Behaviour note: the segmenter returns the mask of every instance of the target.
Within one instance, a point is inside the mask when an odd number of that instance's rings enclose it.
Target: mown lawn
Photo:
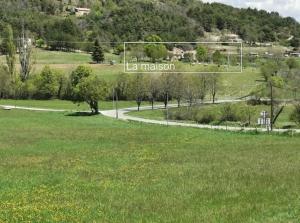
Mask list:
[[[8,112],[0,109],[0,222],[154,222],[300,222],[300,216],[300,137],[280,136],[263,134],[259,135],[233,133],[175,127],[166,127],[119,121],[99,116],[83,117],[75,117],[60,113],[47,113],[12,110]]]

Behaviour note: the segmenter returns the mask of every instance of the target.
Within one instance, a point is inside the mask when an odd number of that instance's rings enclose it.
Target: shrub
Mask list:
[[[35,82],[36,91],[34,97],[34,98],[39,99],[50,99],[53,97],[57,96],[59,88],[58,77],[57,73],[48,66],[45,66],[39,75],[38,74],[35,78],[34,84]]]
[[[196,114],[196,110],[195,109],[187,108],[189,109],[183,108],[179,108],[181,109],[173,109],[169,110],[169,119],[178,120],[194,120],[194,118]],[[166,116],[166,111],[165,114]]]
[[[296,122],[298,124],[300,124],[300,104],[296,104],[293,111],[290,116],[290,120]]]
[[[238,121],[238,118],[234,109],[233,110],[233,106],[231,104],[227,103],[228,104],[224,104],[221,109],[221,114],[220,121],[230,121],[235,122],[233,121]]]
[[[199,113],[195,116],[195,120],[197,123],[204,124],[208,124],[214,121],[216,117],[215,116],[215,115],[209,112],[205,112],[203,113]]]

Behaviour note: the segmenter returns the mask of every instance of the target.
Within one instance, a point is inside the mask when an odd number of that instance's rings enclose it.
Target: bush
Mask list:
[[[52,97],[56,97],[58,94],[59,89],[58,74],[48,66],[45,66],[39,75],[38,74],[35,78],[34,84],[36,88],[36,91],[34,95],[34,98],[39,99],[51,99]]]
[[[195,117],[195,121],[198,123],[203,124],[209,124],[214,121],[216,117],[212,113],[208,112],[203,112],[205,113],[200,114],[202,113],[198,113]]]
[[[182,121],[183,120],[194,120],[194,118],[196,114],[197,111],[194,109],[188,108],[181,108],[172,110],[174,109],[169,110],[169,119],[178,120]],[[166,111],[165,114],[166,116]]]
[[[300,124],[300,104],[296,104],[293,111],[290,116],[290,120],[296,122],[298,124]]]
[[[228,103],[226,104],[224,104],[220,111],[221,113],[220,121],[224,122],[225,121],[229,121],[233,122],[238,121],[238,116],[237,116],[235,111],[232,105]]]

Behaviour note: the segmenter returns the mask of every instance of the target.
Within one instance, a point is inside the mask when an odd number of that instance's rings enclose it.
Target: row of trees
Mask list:
[[[135,100],[139,109],[143,101],[149,101],[153,106],[155,101],[162,101],[166,107],[171,100],[176,100],[179,108],[184,100],[190,106],[198,102],[203,102],[204,98],[209,98],[215,102],[216,96],[221,87],[221,82],[218,74],[195,74],[184,75],[180,73],[175,74],[148,75],[140,74],[133,75],[123,74],[119,75],[114,85],[114,87],[119,99],[126,100]]]
[[[115,81],[110,82],[106,82],[92,72],[91,68],[84,66],[79,66],[69,75],[63,74],[47,66],[38,74],[32,76],[24,82],[15,83],[4,77],[6,73],[4,69],[0,71],[0,78],[1,82],[0,87],[1,97],[9,98],[34,99],[49,99],[56,98],[70,100],[76,103],[84,101],[88,103],[93,113],[98,113],[99,109],[98,101],[103,100],[108,100],[117,97],[121,100],[135,100],[139,109],[143,101],[151,102],[153,108],[155,101],[163,101],[166,107],[170,100],[176,100],[180,108],[182,101],[187,101],[189,106],[208,98],[215,101],[217,93],[221,87],[220,77],[216,74],[185,75],[178,73],[174,74],[148,75],[138,74],[134,75],[124,74],[120,74]]]

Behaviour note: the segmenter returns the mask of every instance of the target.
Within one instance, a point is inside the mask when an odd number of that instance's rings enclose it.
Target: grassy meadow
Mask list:
[[[13,110],[9,111],[0,110],[0,222],[214,222],[300,222],[300,208],[300,185],[299,137],[244,133],[235,133],[175,127],[167,127],[118,121],[100,116],[80,117],[62,113],[33,112]]]

